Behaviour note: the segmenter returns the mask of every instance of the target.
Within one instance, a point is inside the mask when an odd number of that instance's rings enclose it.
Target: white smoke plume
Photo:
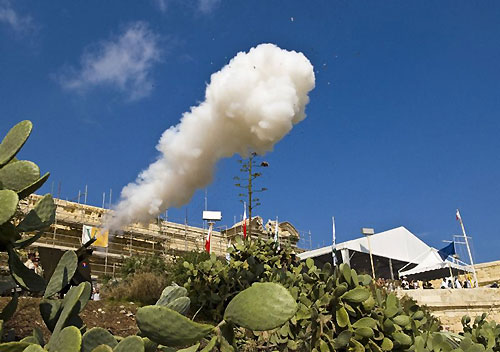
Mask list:
[[[232,156],[237,153],[246,157],[251,150],[261,154],[268,151],[289,132],[293,126],[305,118],[305,106],[309,101],[308,92],[314,88],[315,82],[313,67],[307,58],[301,53],[283,50],[272,44],[261,44],[246,53],[240,52],[222,69],[211,76],[210,82],[206,88],[205,101],[184,114],[179,124],[170,128],[164,132],[156,148],[161,154],[157,161],[141,172],[135,182],[129,184],[122,189],[120,202],[114,207],[113,216],[107,219],[105,226],[113,231],[119,230],[124,226],[137,222],[146,222],[171,207],[179,207],[189,202],[195,191],[208,185],[212,180],[215,164],[219,159]]]

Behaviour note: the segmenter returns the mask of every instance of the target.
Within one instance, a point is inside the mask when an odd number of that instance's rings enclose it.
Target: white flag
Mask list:
[[[456,215],[456,219],[460,221],[461,223],[462,221],[461,216],[458,209],[457,208]]]

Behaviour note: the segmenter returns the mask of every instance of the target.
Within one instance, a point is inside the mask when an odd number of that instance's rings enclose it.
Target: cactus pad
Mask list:
[[[83,336],[82,343],[82,347],[81,352],[91,352],[101,345],[106,345],[112,352],[112,348],[116,346],[117,342],[113,335],[103,328],[96,327],[87,331]]]
[[[73,326],[68,326],[59,333],[49,341],[49,352],[80,352],[81,345],[82,341],[82,337],[80,331],[77,327]]]
[[[34,163],[30,161],[22,160],[24,161],[18,161],[14,163],[10,163],[0,169],[0,182],[3,186],[4,189],[9,189],[13,190],[17,192],[29,186],[39,179],[40,175],[40,171],[38,166]]]
[[[48,298],[60,291],[67,286],[74,274],[77,268],[78,262],[77,254],[73,251],[66,251],[59,261],[53,274],[50,279],[44,294],[43,298]]]
[[[145,350],[144,344],[142,338],[138,336],[128,336],[118,343],[113,349],[114,352],[144,352]]]
[[[11,300],[3,309],[0,314],[0,319],[4,322],[10,319],[14,314],[17,308],[18,302],[18,295],[15,291],[14,295]]]
[[[21,351],[26,352],[46,352],[45,348],[44,350],[40,345],[35,344],[31,344],[25,349]]]
[[[47,194],[39,200],[34,207],[26,216],[20,223],[17,227],[19,231],[30,231],[39,230],[49,226],[54,222],[55,216],[55,212],[56,208],[52,196],[49,194]]]
[[[15,212],[16,211],[19,199],[17,193],[11,190],[0,190],[0,224],[3,224],[11,219]]]
[[[271,330],[280,326],[294,316],[297,310],[297,304],[287,289],[281,285],[274,283],[254,283],[252,286],[241,292],[233,298],[226,308],[224,315],[224,320],[255,331]]]
[[[26,197],[37,190],[46,182],[50,175],[50,173],[48,172],[31,184],[20,190],[18,193],[19,198],[22,199]]]
[[[154,342],[168,346],[181,346],[190,344],[198,341],[210,333],[214,327],[207,324],[201,324],[194,322],[175,311],[163,306],[158,306],[148,306],[138,309],[136,316],[137,325],[143,334]]]
[[[159,305],[166,306],[173,301],[181,297],[186,297],[187,295],[187,289],[181,286],[173,285],[169,286],[168,286],[163,290],[159,299],[156,303],[156,305]]]
[[[99,345],[90,352],[113,352],[113,350],[110,346],[106,345]]]
[[[187,297],[180,297],[176,299],[167,304],[166,306],[171,309],[178,312],[179,313],[184,315],[189,311],[190,305],[191,300]]]
[[[17,153],[22,147],[28,138],[30,134],[32,129],[32,125],[31,121],[26,120],[20,122],[13,127],[9,131],[2,141],[0,145],[0,167],[8,163],[12,159],[14,158]]]
[[[22,342],[18,341],[20,342],[14,342],[0,343],[0,352],[20,352],[24,351],[27,347],[31,345],[31,344],[26,342]]]

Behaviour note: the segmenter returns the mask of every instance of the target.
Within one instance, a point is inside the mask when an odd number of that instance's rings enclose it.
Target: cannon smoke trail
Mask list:
[[[215,164],[219,159],[232,156],[237,153],[245,157],[251,150],[261,154],[268,151],[289,132],[293,126],[305,118],[305,107],[309,100],[308,93],[314,88],[315,82],[313,67],[307,58],[301,53],[283,50],[272,44],[261,44],[246,53],[240,52],[225,66],[219,71],[211,75],[211,80],[206,88],[205,101],[184,113],[179,124],[170,128],[163,133],[156,148],[162,155],[145,170],[141,172],[135,182],[129,184],[122,189],[120,201],[114,208],[114,212],[106,221],[105,227],[115,231],[133,222],[146,222],[171,207],[179,207],[189,202],[195,191],[208,185],[212,180]]]

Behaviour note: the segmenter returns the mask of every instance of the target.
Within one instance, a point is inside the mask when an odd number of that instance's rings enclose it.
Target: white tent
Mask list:
[[[369,240],[371,245],[369,247],[367,236],[336,244],[336,249],[339,260],[350,265],[359,271],[371,274],[371,266],[369,257],[370,247],[374,262],[376,277],[395,278],[396,280],[398,271],[404,267],[409,269],[421,263],[425,256],[431,251],[431,247],[426,244],[403,226],[371,235]],[[328,246],[298,254],[301,259],[313,258],[318,265],[332,261],[332,247]]]
[[[419,263],[416,259],[424,253],[428,252],[431,247],[426,244],[403,226],[375,234],[370,237],[370,243],[372,255],[383,257],[410,263]],[[368,240],[365,236],[357,239],[341,243],[336,246],[337,250],[347,249],[351,251],[359,252],[369,254]]]
[[[418,260],[419,264],[413,268],[406,270],[403,267],[399,272],[399,277],[408,276],[419,279],[430,280],[447,276],[454,275],[458,272],[471,272],[471,270],[468,266],[452,262],[448,260],[443,260],[439,254],[437,249],[431,247],[430,250]]]

